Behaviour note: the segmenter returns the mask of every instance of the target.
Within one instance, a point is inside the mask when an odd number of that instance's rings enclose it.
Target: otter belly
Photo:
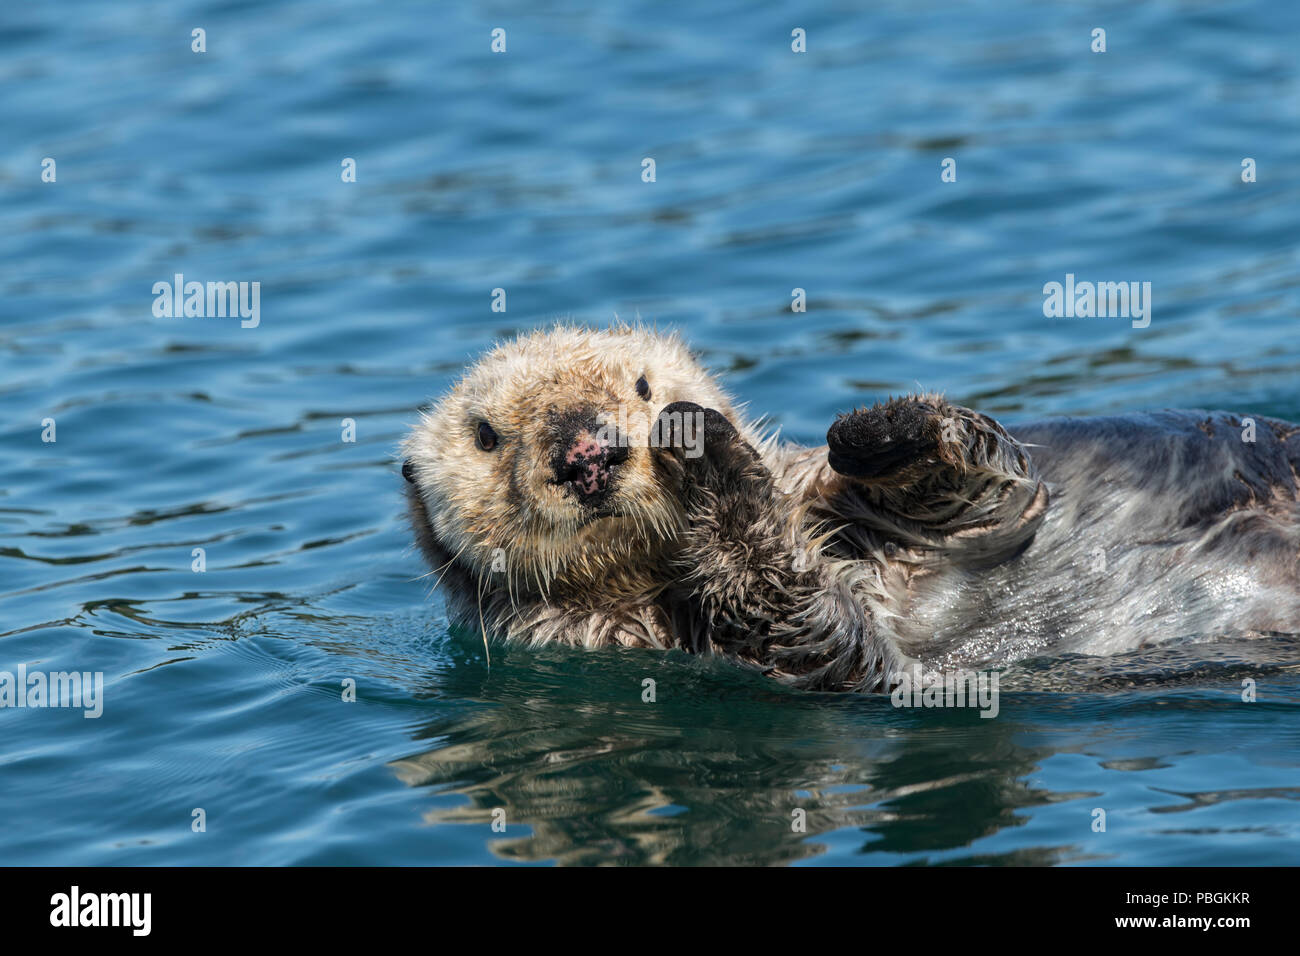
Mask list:
[[[906,652],[939,666],[995,665],[1030,656],[1065,653],[1113,654],[1176,641],[1202,641],[1300,631],[1300,426],[1273,419],[1200,411],[1168,411],[1115,417],[1048,420],[1009,429],[1027,447],[1052,496],[1048,513],[1029,546],[1015,558],[990,568],[964,569],[940,566],[915,576],[909,586],[898,637]]]

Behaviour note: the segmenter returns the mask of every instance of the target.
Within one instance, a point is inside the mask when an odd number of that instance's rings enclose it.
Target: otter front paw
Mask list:
[[[901,398],[843,415],[830,428],[827,435],[829,465],[839,474],[869,481],[886,480],[916,465],[927,465],[946,458],[944,451],[946,443],[957,440],[955,421],[933,404],[913,398]]]
[[[779,497],[771,475],[761,458],[731,422],[719,412],[690,402],[675,402],[663,408],[651,434],[652,453],[662,481],[677,496],[684,520],[677,542],[679,550],[675,560],[683,576],[672,591],[680,597],[699,600],[701,587],[713,593],[715,604],[730,606],[729,599],[718,598],[716,594],[745,589],[740,577],[753,573],[749,569],[778,564],[785,549],[776,533]]]
[[[665,406],[654,425],[649,441],[661,468],[674,478],[676,484],[713,488],[736,487],[756,481],[768,481],[770,477],[759,456],[727,418],[716,410],[680,400]]]

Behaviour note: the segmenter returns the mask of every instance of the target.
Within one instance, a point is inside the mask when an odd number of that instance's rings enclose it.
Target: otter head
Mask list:
[[[604,330],[559,327],[516,338],[491,350],[425,415],[404,443],[404,469],[417,538],[435,570],[454,566],[484,587],[496,583],[514,593],[618,587],[620,580],[634,586],[641,571],[660,559],[684,520],[676,494],[667,485],[647,444],[660,409],[675,401],[692,401],[736,419],[729,400],[678,339],[635,327]]]

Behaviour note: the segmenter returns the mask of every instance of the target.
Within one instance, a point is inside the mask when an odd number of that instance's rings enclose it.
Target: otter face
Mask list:
[[[416,531],[432,564],[454,562],[482,582],[497,571],[512,590],[547,592],[558,587],[611,586],[662,554],[684,520],[674,491],[666,485],[647,446],[658,412],[674,401],[692,401],[736,419],[728,399],[677,338],[630,327],[599,331],[559,327],[506,342],[485,355],[422,419],[402,446]]]

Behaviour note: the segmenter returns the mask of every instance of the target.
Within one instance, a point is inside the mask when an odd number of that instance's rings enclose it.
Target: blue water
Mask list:
[[[492,340],[564,315],[599,325],[616,315],[678,328],[737,394],[799,441],[819,442],[837,410],[923,385],[1007,420],[1167,406],[1221,407],[1300,420],[1300,155],[1299,6],[1285,2],[846,4],[158,2],[7,4],[0,24],[0,670],[103,672],[103,716],[66,709],[0,708],[0,864],[577,863],[1295,863],[1300,854],[1300,651],[1280,644],[1265,662],[1230,655],[1172,682],[1148,661],[1040,662],[1054,689],[1004,692],[999,716],[892,709],[887,699],[795,694],[721,663],[649,652],[521,651],[450,630],[406,531],[394,448],[420,407]],[[1044,318],[1042,285],[1070,274],[1083,279],[1152,282],[1152,321]],[[260,281],[260,322],[154,316],[152,286],[179,273],[194,281]],[[658,679],[658,703],[640,701],[643,677]],[[490,52],[492,28],[506,28],[507,53]],[[807,30],[808,53],[790,52],[793,28]],[[1107,52],[1090,52],[1092,28],[1107,29]],[[807,313],[790,312],[792,289],[807,290]],[[507,290],[507,312],[490,311],[493,288]],[[206,29],[207,53],[191,52],[193,28]],[[1241,702],[1244,678],[1257,681],[1257,702]],[[1243,158],[1256,160],[1257,182],[1241,181]],[[941,182],[943,159],[956,159],[957,181]],[[356,183],[341,180],[343,158],[356,159]]]

